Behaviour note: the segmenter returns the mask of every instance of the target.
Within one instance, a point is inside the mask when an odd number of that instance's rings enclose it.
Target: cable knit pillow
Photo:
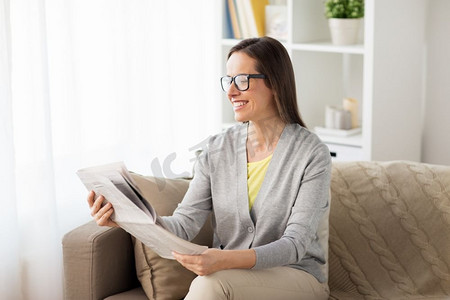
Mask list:
[[[332,299],[450,299],[450,167],[433,165],[404,161],[392,161],[390,162],[349,162],[333,163],[331,190],[332,196],[330,218],[329,261],[329,283]]]
[[[135,259],[137,276],[147,296],[151,300],[164,300],[183,299],[187,293],[192,280],[197,276],[194,273],[186,269],[176,261],[159,257],[156,253],[139,241],[133,238]],[[190,181],[183,179],[168,179],[151,177],[147,177],[132,173],[133,178],[145,197],[155,209],[159,215],[164,216],[171,215],[186,192]],[[212,230],[208,220],[199,234],[193,241],[198,244],[211,246],[212,240]]]

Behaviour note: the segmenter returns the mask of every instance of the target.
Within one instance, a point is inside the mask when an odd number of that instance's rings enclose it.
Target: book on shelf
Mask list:
[[[233,37],[234,35],[233,27],[232,25],[230,11],[229,7],[228,0],[226,0],[225,3],[225,14],[223,20],[223,32],[225,37]]]
[[[245,0],[234,0],[236,9],[236,13],[238,18],[239,26],[242,36],[242,38],[249,38],[250,36],[248,25],[245,13],[244,3],[243,1]]]
[[[257,29],[258,36],[264,36],[265,34],[265,9],[266,5],[270,5],[268,0],[250,0],[254,17],[255,24]]]
[[[122,161],[105,165],[81,169],[77,171],[77,175],[89,191],[93,190],[96,195],[102,195],[106,198],[104,204],[110,202],[114,208],[114,212],[110,218],[119,225],[119,226],[156,252],[160,256],[164,258],[173,259],[172,251],[184,254],[199,254],[206,250],[207,246],[201,246],[182,239],[169,231],[164,224],[162,219],[148,201],[143,197],[142,193],[132,178],[129,172]]]
[[[241,39],[242,37],[240,29],[239,24],[237,13],[235,5],[235,0],[226,0],[227,20],[230,23],[227,26],[232,28],[232,34],[229,35],[229,37],[237,39]]]
[[[226,30],[225,35],[236,39],[264,36],[265,34],[265,6],[269,4],[269,0],[225,0],[225,12],[224,16],[226,23],[225,28]]]
[[[247,22],[248,36],[249,37],[255,37],[259,36],[258,33],[256,25],[255,18],[252,5],[250,1],[252,0],[239,0],[237,1],[242,1],[244,10],[245,21]]]

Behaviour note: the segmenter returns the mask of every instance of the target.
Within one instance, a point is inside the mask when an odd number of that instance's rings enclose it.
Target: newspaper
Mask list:
[[[92,190],[98,195],[103,195],[106,199],[104,203],[110,202],[114,208],[114,212],[111,219],[119,225],[119,226],[156,252],[159,256],[169,259],[175,259],[171,253],[173,251],[184,254],[199,254],[205,251],[208,247],[195,244],[180,238],[167,230],[162,219],[157,214],[149,202],[145,200],[136,184],[133,180],[123,162],[118,162],[105,165],[81,169],[76,172],[78,176],[89,191]]]

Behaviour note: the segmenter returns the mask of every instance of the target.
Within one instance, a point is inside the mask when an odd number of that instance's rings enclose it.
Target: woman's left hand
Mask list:
[[[226,268],[223,267],[225,259],[225,252],[222,250],[211,248],[206,250],[200,255],[187,255],[174,252],[172,253],[177,261],[185,267],[200,276],[208,275]]]

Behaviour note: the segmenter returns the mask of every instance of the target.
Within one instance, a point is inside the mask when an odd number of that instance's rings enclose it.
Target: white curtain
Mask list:
[[[143,174],[152,174],[152,161],[161,164],[168,158],[176,158],[163,171],[164,175],[171,177],[190,171],[195,148],[210,135],[220,131],[220,91],[217,67],[222,58],[218,57],[219,34],[217,21],[218,1],[204,0],[179,1],[143,0],[0,0],[0,264],[0,299],[63,299],[61,237],[68,231],[91,219],[85,199],[87,193],[75,174],[78,168],[123,160],[130,170]]]

